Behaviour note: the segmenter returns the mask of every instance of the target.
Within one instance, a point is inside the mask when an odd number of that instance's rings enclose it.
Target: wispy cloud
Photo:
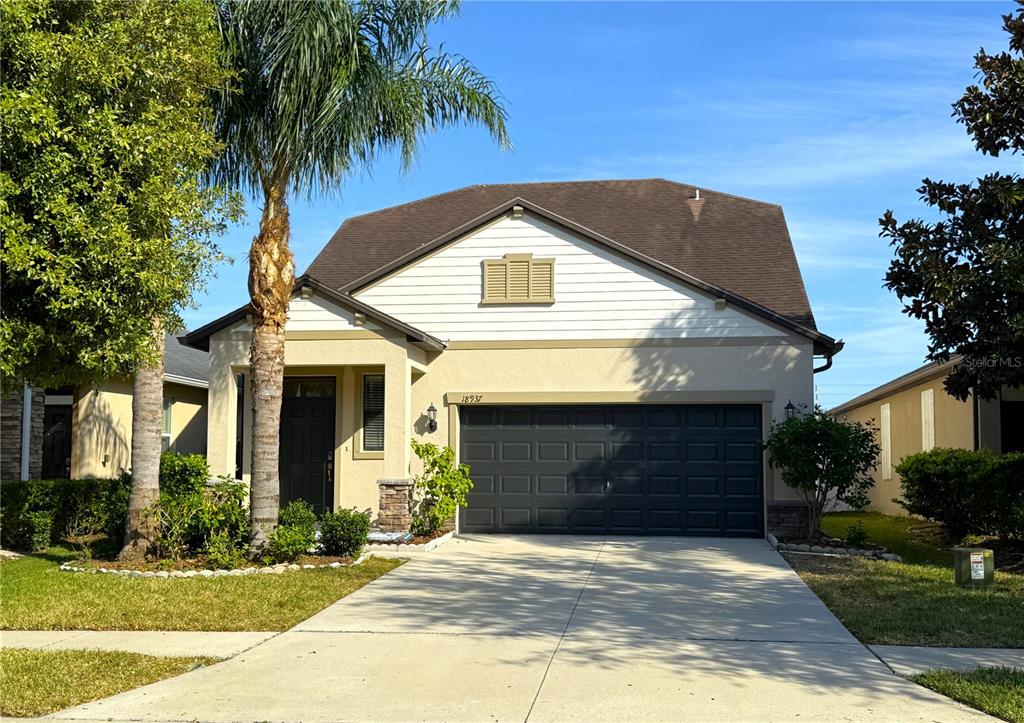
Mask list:
[[[834,132],[790,137],[768,142],[761,141],[746,145],[736,142],[731,147],[719,146],[713,150],[648,153],[621,153],[604,156],[590,156],[573,165],[543,164],[538,170],[550,178],[604,178],[652,175],[687,178],[693,181],[722,188],[787,188],[867,179],[908,170],[947,169],[971,170],[983,167],[972,145],[962,130],[950,123],[940,127],[901,118]]]

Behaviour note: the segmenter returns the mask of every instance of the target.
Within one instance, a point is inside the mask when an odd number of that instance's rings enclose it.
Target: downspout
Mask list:
[[[25,481],[29,479],[31,442],[31,423],[32,401],[32,390],[28,383],[24,381],[23,386],[23,402],[22,415],[21,446],[20,471],[20,480]]]
[[[815,374],[826,371],[832,367],[834,356],[840,352],[844,347],[844,341],[838,340],[832,350],[826,355],[826,360],[824,366],[813,368],[813,373]]]

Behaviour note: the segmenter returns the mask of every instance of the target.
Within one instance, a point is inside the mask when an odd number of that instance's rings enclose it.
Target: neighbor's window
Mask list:
[[[483,261],[483,303],[554,303],[554,258],[538,259],[528,254],[507,254],[501,259],[489,259]]]
[[[365,374],[363,378],[362,401],[362,451],[383,451],[384,447],[384,374]]]
[[[167,452],[171,447],[172,412],[173,398],[167,397],[163,397],[162,408],[163,415],[162,420],[162,450]]]
[[[892,480],[892,465],[891,416],[890,405],[886,403],[881,405],[880,410],[880,432],[881,442],[880,446],[881,450],[880,461],[881,471],[883,480]]]

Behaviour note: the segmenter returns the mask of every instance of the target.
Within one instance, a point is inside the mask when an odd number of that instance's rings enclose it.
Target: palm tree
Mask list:
[[[416,156],[419,137],[427,131],[466,122],[483,125],[497,142],[507,148],[506,114],[493,83],[460,57],[430,49],[426,32],[433,23],[458,14],[458,3],[447,0],[292,0],[220,0],[218,7],[225,65],[236,74],[236,86],[223,89],[217,99],[216,133],[226,149],[213,170],[213,181],[264,196],[262,217],[249,254],[249,285],[253,332],[250,349],[250,381],[253,400],[251,478],[252,549],[260,550],[276,523],[279,504],[279,429],[284,363],[284,331],[295,272],[289,241],[288,195],[295,192],[308,196],[338,190],[347,173],[371,162],[384,151],[397,150],[406,169]]]
[[[132,485],[129,498],[124,545],[118,559],[132,561],[141,560],[149,554],[156,538],[156,523],[150,512],[151,506],[159,499],[159,471],[162,448],[162,431],[164,356],[165,341],[162,323],[156,317],[152,322],[152,339],[154,359],[141,362],[133,376],[131,455]]]

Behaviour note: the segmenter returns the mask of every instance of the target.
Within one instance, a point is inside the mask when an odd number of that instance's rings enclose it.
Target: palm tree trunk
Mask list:
[[[250,372],[252,399],[252,448],[250,490],[250,507],[252,524],[251,549],[255,554],[264,547],[277,522],[279,510],[279,475],[280,417],[282,398],[287,310],[294,282],[294,260],[288,244],[290,232],[284,183],[267,184],[259,233],[253,241],[250,256],[249,288],[251,301],[253,332],[250,350]]]
[[[146,512],[159,498],[159,470],[162,447],[161,439],[163,422],[164,333],[159,319],[152,319],[152,344],[157,354],[157,362],[152,365],[142,365],[136,372],[133,383],[131,461],[132,486],[129,499],[124,546],[119,555],[122,560],[141,560],[152,550],[156,534],[155,520]]]

